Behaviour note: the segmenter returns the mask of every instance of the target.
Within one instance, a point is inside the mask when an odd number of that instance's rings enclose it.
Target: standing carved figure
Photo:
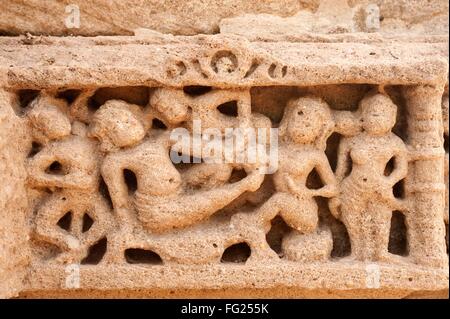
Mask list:
[[[330,209],[335,217],[341,219],[348,231],[351,243],[351,255],[349,259],[379,261],[393,260],[388,251],[389,235],[392,212],[403,208],[402,202],[393,196],[393,186],[407,175],[407,150],[402,140],[391,131],[396,121],[397,107],[386,95],[379,93],[375,94],[371,93],[360,101],[359,109],[363,131],[355,136],[342,138],[339,147],[336,174],[337,179],[340,184],[340,193],[338,197],[330,201]]]

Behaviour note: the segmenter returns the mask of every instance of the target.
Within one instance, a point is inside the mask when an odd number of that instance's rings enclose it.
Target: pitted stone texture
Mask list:
[[[46,0],[5,0],[0,3],[0,11],[2,15],[0,22],[0,32],[9,35],[17,35],[27,33],[49,35],[132,35],[134,30],[140,28],[149,28],[160,32],[180,35],[209,34],[218,33],[221,19],[242,16],[249,14],[266,14],[273,15],[269,24],[286,16],[304,31],[309,31],[314,23],[318,22],[318,27],[314,31],[329,32],[355,31],[359,30],[372,32],[378,30],[389,33],[409,32],[427,34],[448,33],[448,1],[442,0],[433,1],[419,0],[376,0],[372,1],[362,0],[317,0],[282,0],[245,1],[235,0],[220,1],[210,0],[195,0],[185,1],[182,6],[178,1],[135,0],[124,3],[118,0],[108,1],[92,1],[88,2],[72,0],[56,1]],[[78,5],[80,10],[80,28],[68,28],[65,22],[72,9],[66,10],[67,5]],[[316,21],[310,21],[315,14]],[[368,26],[366,21],[370,21]]]
[[[0,244],[0,298],[10,297],[14,297],[24,288],[23,279],[26,273],[30,258],[28,247],[29,236],[28,223],[26,217],[28,206],[27,194],[24,185],[26,174],[24,163],[20,158],[26,156],[26,145],[28,138],[22,120],[15,115],[11,107],[11,101],[13,96],[0,88],[0,177],[4,182],[1,188],[0,197],[0,231],[1,235]]]
[[[447,63],[447,39],[441,35],[388,35],[351,32],[369,30],[360,22],[374,11],[366,10],[369,3],[338,1],[318,3],[312,1],[296,3],[312,12],[284,18],[238,17],[223,21],[223,35],[172,36],[141,28],[133,37],[60,38],[35,36],[0,38],[0,126],[3,187],[0,196],[4,214],[0,223],[7,235],[0,238],[3,248],[0,262],[1,296],[48,296],[112,296],[122,289],[124,295],[170,296],[171,291],[192,296],[201,291],[264,296],[269,289],[287,297],[324,297],[334,290],[334,297],[407,297],[448,294],[448,256],[445,244],[445,173],[445,119],[448,114]],[[277,169],[273,174],[260,174],[270,161],[268,147],[251,163],[237,161],[208,163],[213,156],[183,140],[175,141],[170,137],[174,129],[182,130],[191,139],[211,146],[218,141],[208,136],[199,137],[195,120],[201,120],[200,134],[215,128],[219,135],[230,129],[279,129]],[[302,15],[318,20],[296,34],[285,31]],[[411,12],[418,8],[402,2],[401,19],[411,19],[405,30],[418,23]],[[232,155],[242,154],[252,148],[251,135],[244,135],[243,143],[234,149]],[[268,33],[260,26],[249,32],[239,26],[250,21],[272,24]],[[174,154],[202,163],[174,163]],[[343,9],[332,17],[327,4]],[[389,1],[380,3],[381,13],[390,5]],[[226,156],[223,150],[214,156]]]

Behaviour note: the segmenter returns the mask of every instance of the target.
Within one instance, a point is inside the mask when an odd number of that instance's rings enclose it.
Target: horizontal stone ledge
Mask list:
[[[253,38],[246,35],[241,35],[234,33],[224,33],[217,35],[207,35],[203,34],[188,36],[165,34],[148,29],[135,29],[135,36],[102,36],[102,35],[86,37],[78,36],[64,36],[66,37],[25,35],[15,36],[0,36],[0,45],[40,44],[47,45],[79,45],[80,43],[92,45],[109,45],[132,44],[149,44],[180,43],[185,42],[202,43],[205,39],[217,37],[223,37],[239,39],[243,41],[258,42],[288,42],[311,43],[363,43],[367,44],[392,43],[427,43],[432,44],[449,43],[448,35],[395,34],[367,33],[350,33],[322,34],[306,32],[300,32],[292,35],[280,34],[275,35],[271,38],[257,37]]]
[[[394,298],[413,299],[430,298],[449,299],[449,294],[448,289],[428,291],[424,290],[402,290],[401,288],[391,289],[366,289],[336,290],[297,288],[288,287],[278,287],[267,289],[199,289],[125,289],[103,290],[84,289],[68,290],[25,290],[18,295],[18,298],[24,299],[49,298],[79,298],[83,299],[88,298],[103,298],[107,299],[116,298],[167,298],[192,299],[190,298],[203,299],[208,298],[233,299],[237,298],[242,299],[255,298],[262,299],[275,299],[297,298],[306,299],[310,298],[319,299],[332,299],[354,298],[358,299],[381,298],[381,299]]]
[[[431,291],[448,290],[449,282],[449,273],[448,269],[429,268],[407,265],[398,266],[366,263],[359,263],[337,264],[332,262],[316,264],[298,264],[294,262],[289,262],[282,264],[275,263],[268,265],[206,265],[202,266],[184,265],[115,265],[107,266],[97,265],[93,266],[81,265],[79,271],[79,287],[75,289],[103,290],[128,289],[261,289],[280,288],[305,289],[322,291],[331,290],[339,291],[362,290],[378,291],[387,290],[396,290],[411,293],[415,291]],[[75,290],[66,286],[66,280],[70,274],[64,266],[36,265],[30,272],[28,278],[29,283],[27,290]]]
[[[181,37],[157,35],[139,39],[132,37],[123,37],[119,45],[112,40],[103,40],[92,38],[76,38],[59,40],[43,38],[39,41],[23,42],[24,39],[0,38],[0,86],[15,89],[25,88],[32,89],[77,88],[107,86],[129,86],[136,85],[180,87],[193,84],[221,87],[239,87],[285,85],[295,85],[299,86],[328,84],[355,83],[398,85],[427,84],[443,84],[447,81],[448,62],[441,52],[445,52],[446,43],[325,43],[251,42],[241,37],[222,35],[211,36]],[[219,66],[224,55],[232,60],[231,71],[222,72]]]

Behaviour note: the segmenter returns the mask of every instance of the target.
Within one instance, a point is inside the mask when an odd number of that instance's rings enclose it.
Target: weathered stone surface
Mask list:
[[[23,141],[27,139],[26,134],[22,120],[16,116],[11,108],[11,103],[12,95],[2,89],[0,91],[0,176],[3,181],[0,196],[0,232],[1,236],[0,243],[0,297],[9,297],[17,295],[24,287],[22,282],[28,268],[29,259],[30,253],[28,247],[29,240],[27,214],[28,206],[28,202],[24,185],[26,174],[23,160],[26,155]]]
[[[178,23],[158,24],[160,31],[181,34],[211,33],[220,26],[221,34],[177,36],[146,29],[149,20],[142,17],[122,28],[119,18],[107,33],[126,34],[133,28],[136,36],[58,37],[32,36],[0,37],[0,176],[4,181],[0,194],[0,297],[232,297],[401,298],[448,297],[448,215],[444,198],[448,185],[448,38],[436,19],[447,14],[448,4],[438,1],[426,8],[420,3],[378,1],[381,26],[376,29],[368,17],[378,12],[371,2],[335,0],[294,2],[254,2],[237,9],[233,2],[213,3],[224,7],[217,18],[198,8],[209,19],[182,20],[195,2],[172,8],[170,2],[160,5],[169,10],[162,14],[158,6],[144,17],[173,15]],[[5,1],[7,17],[0,24],[7,34],[22,32],[65,34],[65,30],[50,23],[24,25],[18,13],[29,1]],[[79,34],[101,35],[109,22],[94,22],[106,12],[122,17],[118,2],[110,2],[110,10],[92,7]],[[394,32],[388,32],[388,25],[402,25]],[[434,28],[423,20],[432,15]],[[256,14],[266,11],[283,17]]]
[[[339,24],[349,25],[354,14],[344,10],[349,7],[360,17],[375,14],[381,31],[396,33],[405,31],[428,34],[448,32],[448,1],[404,0],[397,1],[387,0],[352,0],[347,3],[343,0],[321,0],[265,0],[251,1],[229,0],[223,1],[207,0],[196,0],[184,1],[182,6],[179,1],[135,0],[125,2],[117,0],[107,1],[96,0],[87,2],[70,0],[57,1],[45,0],[8,0],[0,2],[0,32],[9,35],[17,35],[25,33],[51,35],[132,35],[136,28],[149,28],[160,32],[182,35],[208,34],[217,33],[222,19],[242,16],[246,14],[266,14],[284,17],[291,17],[291,21],[295,21],[295,14],[301,21],[293,24],[307,31],[310,27],[310,15],[317,13],[325,16],[323,26],[329,25],[328,21],[335,23],[336,31],[343,30]],[[70,5],[77,5],[80,10],[80,24],[78,28],[67,27],[65,22],[71,11]],[[339,17],[329,19],[330,14]],[[327,30],[319,27],[319,31]]]

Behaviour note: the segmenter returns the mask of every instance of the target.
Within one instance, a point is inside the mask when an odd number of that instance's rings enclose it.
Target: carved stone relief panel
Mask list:
[[[28,290],[89,289],[192,289],[292,287],[306,289],[417,289],[448,289],[448,261],[444,215],[444,173],[448,175],[448,153],[444,156],[443,117],[448,117],[448,95],[443,94],[448,64],[432,53],[439,44],[429,43],[402,44],[328,43],[251,42],[234,36],[161,37],[131,38],[48,39],[30,46],[12,41],[0,48],[0,60],[10,67],[0,69],[1,102],[24,135],[17,143],[17,160],[24,164],[22,180],[28,204],[22,211],[29,236]],[[67,284],[67,271],[75,268],[80,277],[75,285]],[[256,152],[255,161],[240,160],[241,155]],[[417,55],[408,56],[408,46],[414,45]],[[373,283],[370,278],[373,271],[379,275]],[[45,69],[35,61],[46,61]]]

